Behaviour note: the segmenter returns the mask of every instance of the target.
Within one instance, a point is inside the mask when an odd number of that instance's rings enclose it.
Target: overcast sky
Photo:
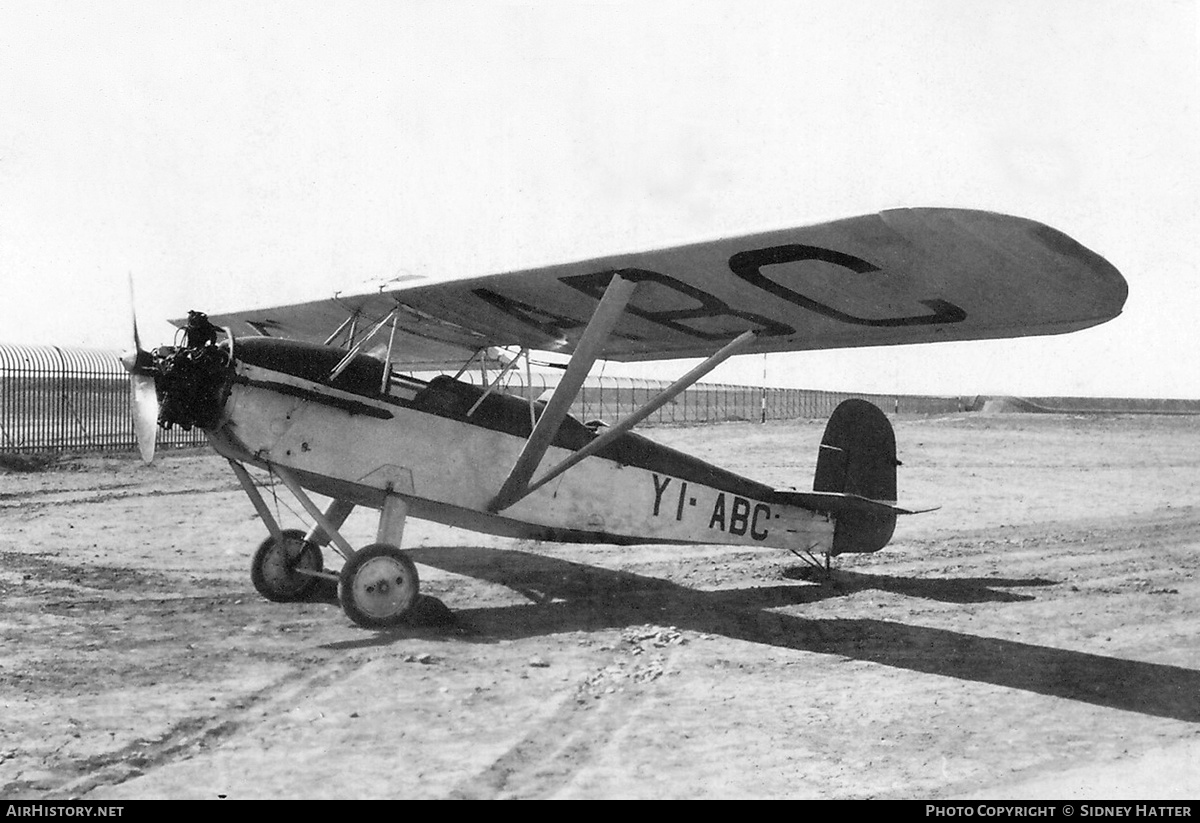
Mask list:
[[[804,223],[901,206],[960,206],[1019,214],[1051,224],[1108,258],[1130,282],[1125,314],[1108,324],[1072,335],[1011,341],[779,355],[764,361],[771,384],[867,391],[1200,397],[1198,241],[1198,24],[1196,0],[1012,0],[984,3],[949,0],[795,0],[791,2],[203,2],[4,2],[0,20],[0,342],[123,347],[128,336],[127,277],[133,272],[144,340],[170,342],[166,319],[195,308],[213,312],[321,298],[360,282],[405,273],[482,273]],[[708,379],[758,383],[765,365],[762,356],[733,360]],[[610,364],[606,372],[674,377],[688,364],[648,369]]]

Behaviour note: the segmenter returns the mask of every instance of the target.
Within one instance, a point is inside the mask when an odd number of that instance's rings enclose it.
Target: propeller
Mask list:
[[[134,428],[140,456],[147,465],[153,461],[157,434],[158,403],[153,356],[141,346],[134,306],[133,279],[131,274],[129,280],[131,318],[134,350],[124,353],[120,360],[125,369],[129,372],[131,380],[131,394],[134,416]]]

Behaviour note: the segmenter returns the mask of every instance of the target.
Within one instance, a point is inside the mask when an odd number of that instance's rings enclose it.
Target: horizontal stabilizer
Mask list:
[[[863,515],[886,516],[919,514],[937,510],[937,506],[927,508],[913,509],[903,508],[884,501],[878,501],[852,494],[832,492],[806,492],[787,490],[776,490],[771,501],[787,505],[793,505],[828,514],[838,518],[847,515]]]

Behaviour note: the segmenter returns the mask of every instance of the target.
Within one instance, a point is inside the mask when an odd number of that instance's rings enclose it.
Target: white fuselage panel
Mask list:
[[[249,381],[234,384],[221,427],[209,434],[217,450],[229,457],[261,465],[277,464],[296,471],[312,491],[378,506],[387,492],[430,505],[412,510],[416,515],[480,530],[514,534],[514,523],[532,526],[530,533],[554,532],[559,539],[612,539],[617,542],[717,543],[828,551],[835,524],[826,516],[799,507],[741,496],[735,492],[598,457],[591,456],[497,515],[486,510],[519,455],[526,439],[465,422],[359,396],[241,362],[237,372]],[[571,454],[569,450],[551,446],[534,478]],[[344,404],[342,408],[322,401],[320,397]],[[380,414],[361,413],[367,406]],[[288,386],[289,394],[271,387]]]

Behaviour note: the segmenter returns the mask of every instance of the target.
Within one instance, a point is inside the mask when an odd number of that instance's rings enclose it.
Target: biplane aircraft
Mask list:
[[[878,551],[890,540],[898,515],[913,512],[897,506],[895,437],[887,417],[872,404],[850,399],[833,412],[817,457],[812,491],[781,490],[732,473],[634,434],[631,429],[731,355],[1056,334],[1090,327],[1119,315],[1128,291],[1124,279],[1110,263],[1055,229],[1031,220],[979,210],[901,209],[803,227],[507,273],[437,282],[411,277],[364,294],[179,320],[175,345],[145,352],[134,328],[134,350],[122,359],[132,378],[138,436],[144,459],[152,457],[156,426],[199,427],[229,463],[269,532],[250,564],[254,586],[274,602],[299,599],[323,578],[337,581],[341,606],[354,622],[373,629],[402,623],[418,599],[418,570],[400,546],[408,515],[497,535],[563,542],[722,544],[776,547],[812,558]],[[567,413],[595,361],[705,359],[638,410],[610,427],[584,424]],[[507,394],[499,388],[507,372],[538,351],[570,356],[557,386],[546,400]],[[281,527],[246,468],[266,470],[284,483],[315,522],[307,532]],[[338,531],[355,506],[380,510],[376,542],[356,550]],[[496,363],[496,378],[483,387],[442,375],[426,382],[406,375],[425,370],[464,370],[475,362]],[[330,546],[344,559],[339,574],[325,570],[322,549]],[[331,499],[323,509],[309,493]]]

